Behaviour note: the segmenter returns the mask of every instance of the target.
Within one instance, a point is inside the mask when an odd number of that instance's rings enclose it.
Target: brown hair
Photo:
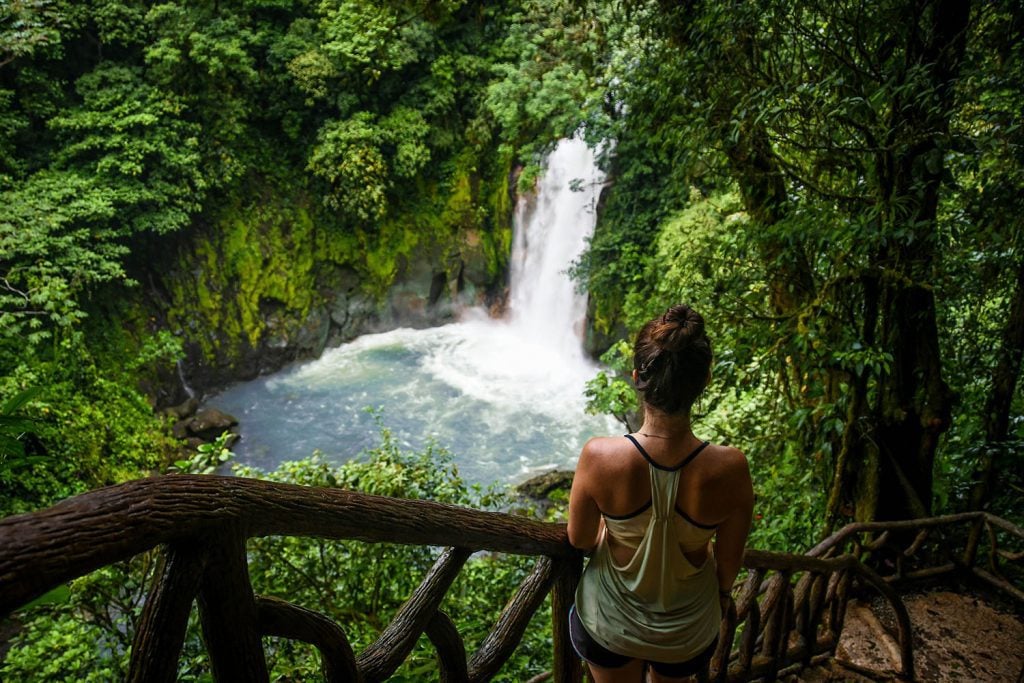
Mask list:
[[[634,367],[638,374],[636,385],[648,405],[669,414],[689,413],[693,404],[706,385],[712,358],[711,344],[705,334],[704,321],[701,315],[686,305],[675,305],[643,326],[634,345]]]

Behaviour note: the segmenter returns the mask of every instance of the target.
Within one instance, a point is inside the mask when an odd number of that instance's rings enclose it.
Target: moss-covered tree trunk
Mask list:
[[[937,213],[944,165],[944,145],[951,117],[954,84],[963,56],[971,4],[965,0],[951,0],[931,3],[908,3],[903,65],[899,87],[894,87],[889,126],[890,138],[877,158],[880,225],[889,238],[882,242],[876,261],[880,266],[877,333],[879,346],[891,355],[891,367],[878,378],[873,402],[862,404],[864,413],[849,419],[846,430],[856,430],[859,456],[844,469],[842,487],[852,501],[856,519],[896,519],[926,515],[931,512],[933,465],[941,434],[949,427],[952,396],[943,376],[933,284]],[[835,518],[838,500],[835,496],[829,512]]]

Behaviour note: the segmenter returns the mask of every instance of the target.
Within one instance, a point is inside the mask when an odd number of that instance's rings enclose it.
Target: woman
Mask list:
[[[746,458],[739,450],[699,440],[691,431],[691,406],[709,382],[712,353],[701,315],[680,304],[644,325],[635,343],[633,379],[643,398],[645,419],[641,428],[631,435],[590,439],[581,452],[570,496],[568,534],[572,546],[593,554],[583,574],[570,615],[570,631],[576,652],[587,662],[595,682],[641,680],[646,667],[652,681],[676,681],[698,672],[709,662],[716,645],[723,603],[727,601],[740,566],[751,520],[754,497]]]

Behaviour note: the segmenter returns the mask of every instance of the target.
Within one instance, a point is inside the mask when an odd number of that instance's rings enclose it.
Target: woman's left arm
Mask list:
[[[720,592],[731,590],[736,577],[740,570],[752,520],[754,497],[748,463],[744,455],[736,449],[728,450],[730,470],[728,476],[723,478],[725,489],[720,492],[721,499],[728,500],[731,510],[727,518],[718,525],[715,542],[715,555],[717,563],[717,573]]]
[[[599,508],[591,493],[594,467],[593,439],[584,446],[579,459],[571,488],[569,504],[568,535],[571,545],[587,553],[591,552],[598,544],[603,528],[603,519]]]

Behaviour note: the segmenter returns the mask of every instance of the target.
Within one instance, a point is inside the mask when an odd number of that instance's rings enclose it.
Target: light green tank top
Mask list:
[[[715,561],[710,549],[706,560],[699,568],[690,563],[683,553],[708,544],[716,528],[703,526],[689,519],[675,505],[681,469],[708,444],[701,446],[676,468],[666,468],[654,462],[635,439],[628,437],[649,463],[652,499],[650,505],[625,518],[605,517],[605,532],[584,571],[576,593],[576,609],[587,632],[607,649],[628,656],[666,663],[683,662],[701,653],[717,635],[721,619]],[[610,534],[619,544],[636,549],[626,566],[616,565],[607,543]]]

